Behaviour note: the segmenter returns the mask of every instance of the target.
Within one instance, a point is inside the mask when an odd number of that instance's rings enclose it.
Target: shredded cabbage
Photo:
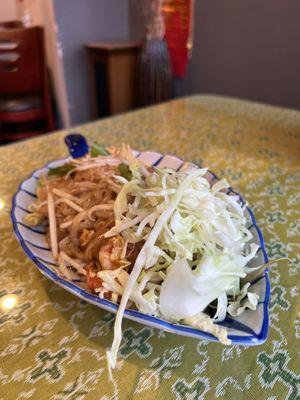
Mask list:
[[[258,295],[254,293],[250,292],[248,292],[249,286],[250,288],[250,284],[248,281],[242,288],[239,294],[234,301],[230,303],[227,309],[228,313],[233,316],[237,316],[243,313],[246,308],[254,310],[256,309],[258,302]]]
[[[124,184],[114,204],[115,226],[105,236],[110,237],[118,233],[129,243],[144,242],[143,246],[139,253],[131,273],[124,280],[124,271],[120,270],[114,275],[106,271],[100,275],[106,286],[123,296],[122,297],[115,322],[113,346],[107,353],[109,367],[114,368],[122,336],[121,325],[123,316],[128,300],[132,300],[139,311],[154,315],[158,315],[170,321],[192,325],[212,333],[224,343],[230,343],[225,329],[213,323],[224,320],[227,312],[238,315],[246,308],[256,308],[254,297],[247,293],[247,301],[244,287],[241,292],[240,281],[252,270],[246,266],[258,251],[258,245],[248,243],[252,238],[251,232],[247,229],[244,209],[237,196],[227,194],[226,190],[229,186],[226,180],[217,181],[212,187],[205,176],[207,169],[176,172],[168,169],[155,169],[151,172],[136,162],[130,165],[132,180]],[[216,310],[213,319],[207,313],[207,307],[216,302]]]
[[[209,304],[216,299],[222,296],[221,301],[225,294],[234,290],[237,284],[237,279],[245,277],[246,273],[244,268],[249,256],[232,257],[226,254],[213,256],[204,254],[195,270],[191,269],[186,259],[179,259],[169,268],[165,279],[161,286],[160,299],[159,307],[162,314],[165,318],[176,321],[193,316],[204,311]],[[225,319],[225,315],[219,310],[218,314],[222,314],[223,318],[218,317],[219,321]],[[259,248],[254,244],[252,255]],[[227,301],[224,309],[227,309]],[[180,301],[177,300],[180,295]]]

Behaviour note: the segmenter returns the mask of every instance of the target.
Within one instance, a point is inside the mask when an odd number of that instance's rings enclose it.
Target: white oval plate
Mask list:
[[[49,246],[45,238],[45,231],[43,227],[32,228],[24,223],[24,218],[28,211],[28,206],[36,197],[38,177],[50,168],[61,165],[70,160],[70,157],[52,162],[43,168],[35,171],[25,180],[21,184],[13,199],[11,217],[15,234],[27,256],[32,260],[43,274],[60,286],[80,298],[110,312],[116,313],[118,305],[106,299],[102,299],[88,291],[80,281],[80,277],[75,281],[70,281],[59,274],[56,263],[52,256]],[[268,308],[270,293],[270,284],[268,271],[265,271],[251,283],[251,290],[259,295],[259,302],[256,311],[247,310],[239,317],[227,317],[220,325],[227,327],[229,337],[233,344],[246,345],[255,345],[262,344],[267,338],[269,325]],[[185,325],[173,324],[162,319],[145,314],[135,310],[126,309],[125,317],[142,324],[185,336],[213,341],[219,340],[210,334]],[[135,156],[149,166],[166,167],[178,170],[198,168],[195,164],[184,162],[177,157],[170,155],[163,155],[156,152],[146,151],[141,153],[135,151]],[[256,257],[249,263],[251,268],[268,262],[263,236],[256,223],[254,215],[250,208],[246,207],[245,212],[246,217],[249,222],[249,228],[253,235],[252,243],[257,243],[260,247]],[[215,174],[208,171],[206,178],[211,182],[218,180]],[[228,192],[239,196],[241,203],[244,199],[230,188]]]

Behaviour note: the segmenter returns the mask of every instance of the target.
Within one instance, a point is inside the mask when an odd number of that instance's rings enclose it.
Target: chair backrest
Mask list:
[[[12,20],[10,21],[4,21],[0,22],[0,29],[19,29],[24,28],[24,25],[22,21],[18,20]]]
[[[39,92],[43,89],[45,80],[46,70],[46,66],[44,52],[44,39],[43,28],[39,27],[5,30],[0,30],[0,94],[15,94]]]

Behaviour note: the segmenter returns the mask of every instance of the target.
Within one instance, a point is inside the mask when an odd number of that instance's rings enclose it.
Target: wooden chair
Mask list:
[[[0,22],[0,29],[19,29],[24,28],[23,22],[19,20],[13,20],[9,21],[4,21]]]
[[[43,28],[39,27],[32,28],[0,30],[0,139],[3,142],[16,140],[36,135],[48,131],[54,130],[54,125],[52,107],[44,49],[44,39]],[[32,130],[39,122],[43,122],[42,127],[38,130]],[[12,124],[18,128],[12,130]]]

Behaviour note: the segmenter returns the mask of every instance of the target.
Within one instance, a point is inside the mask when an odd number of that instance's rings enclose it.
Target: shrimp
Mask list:
[[[107,244],[101,246],[99,252],[99,260],[100,264],[104,270],[112,270],[116,269],[120,266],[120,262],[122,258],[122,254],[125,242],[122,236],[118,235],[113,237],[109,240]]]
[[[97,276],[97,270],[94,264],[92,263],[88,265],[87,265],[85,269],[86,269],[86,274],[87,284],[89,288],[90,288],[92,292],[95,292],[95,290],[102,287],[102,280],[98,277]]]

